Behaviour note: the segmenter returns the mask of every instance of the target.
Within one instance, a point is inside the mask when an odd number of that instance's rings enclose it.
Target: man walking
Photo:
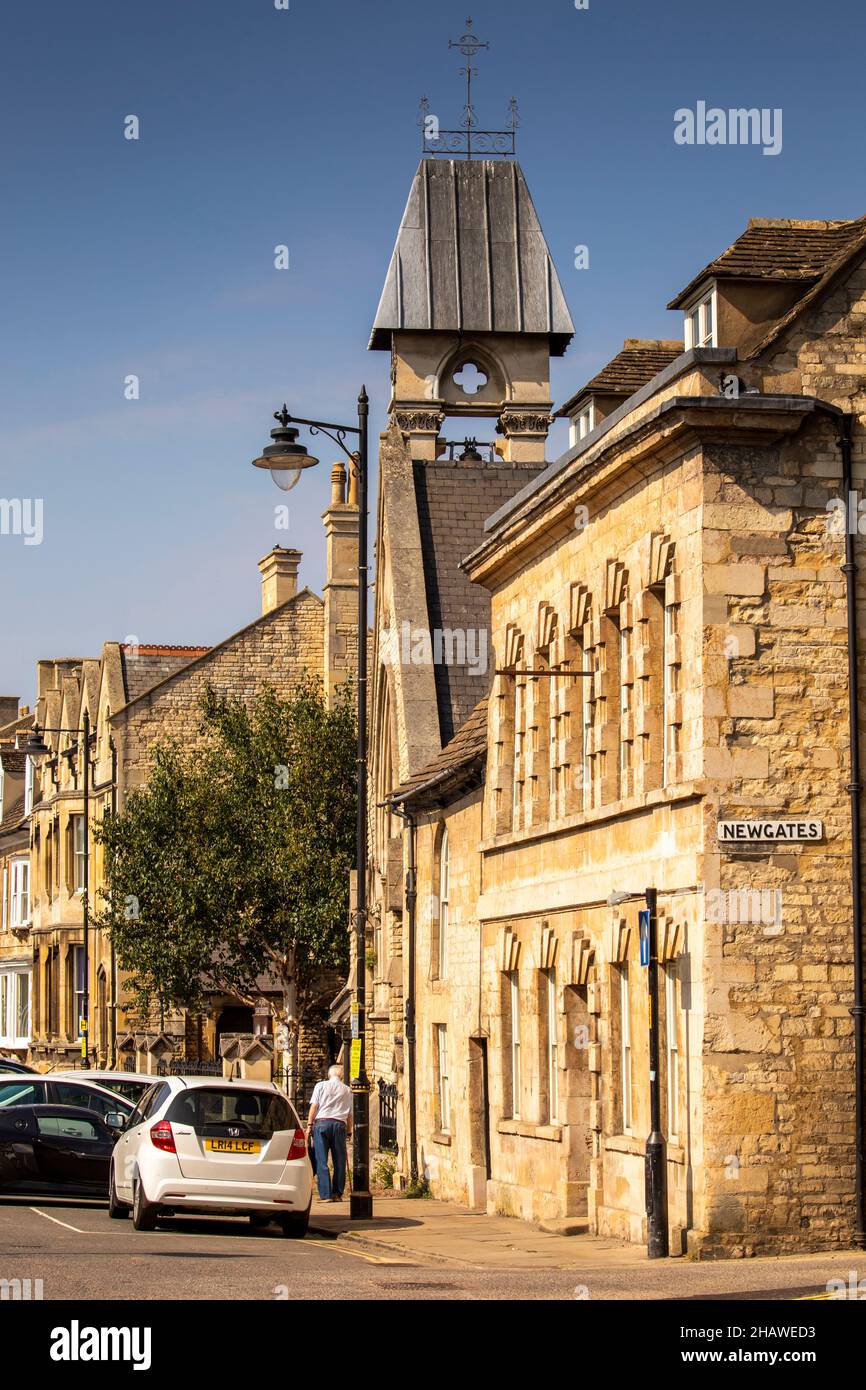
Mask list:
[[[342,1201],[347,1169],[347,1139],[351,1137],[353,1100],[350,1088],[343,1083],[340,1065],[332,1065],[328,1072],[328,1079],[317,1083],[312,1094],[308,1117],[308,1133],[314,1149],[317,1187],[320,1201]],[[333,1162],[333,1178],[328,1167],[329,1152]]]

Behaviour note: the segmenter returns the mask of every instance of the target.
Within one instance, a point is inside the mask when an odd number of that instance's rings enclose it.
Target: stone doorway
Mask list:
[[[488,1042],[486,1035],[469,1038],[469,1116],[470,1166],[468,1182],[468,1196],[472,1207],[486,1207],[486,1186],[492,1175],[491,1164]]]

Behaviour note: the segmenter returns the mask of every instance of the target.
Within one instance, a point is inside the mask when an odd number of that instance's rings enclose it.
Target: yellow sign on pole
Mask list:
[[[358,1079],[360,1075],[361,1061],[361,1041],[358,1037],[357,1039],[352,1040],[350,1054],[350,1078],[354,1080]]]

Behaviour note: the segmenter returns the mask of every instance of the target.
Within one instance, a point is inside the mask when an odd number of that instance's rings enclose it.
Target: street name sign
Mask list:
[[[803,819],[789,820],[720,820],[717,824],[717,835],[720,843],[729,844],[762,843],[799,843],[820,841],[823,836],[823,823],[819,820]]]

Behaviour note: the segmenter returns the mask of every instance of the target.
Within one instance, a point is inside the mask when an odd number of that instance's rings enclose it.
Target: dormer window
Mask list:
[[[686,349],[716,346],[716,293],[714,288],[685,311],[685,345]]]
[[[571,417],[570,428],[570,446],[573,447],[591,432],[595,426],[593,401],[591,402],[577,414]]]

